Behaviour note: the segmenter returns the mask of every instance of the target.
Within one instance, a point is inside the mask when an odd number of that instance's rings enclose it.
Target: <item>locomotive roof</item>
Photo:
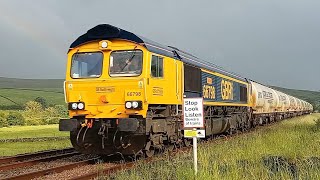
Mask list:
[[[153,41],[146,38],[127,31],[108,24],[100,24],[89,30],[84,34],[77,38],[70,46],[71,49],[89,41],[99,40],[122,39],[132,41],[140,44],[146,47],[150,51],[162,55],[174,58],[181,61],[191,65],[220,73],[234,78],[239,80],[246,81],[246,79],[236,74],[229,72],[214,64],[200,59],[186,52],[182,51],[177,48],[169,46],[165,46]]]

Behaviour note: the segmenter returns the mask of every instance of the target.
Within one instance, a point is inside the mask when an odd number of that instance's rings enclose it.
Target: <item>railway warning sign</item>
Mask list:
[[[193,139],[193,152],[194,166],[195,176],[197,173],[197,141],[198,133],[197,128],[201,128],[204,127],[203,112],[203,98],[184,98],[183,101],[183,110],[184,124],[184,128],[187,128],[187,129],[184,129],[184,136],[187,137],[192,137]],[[203,133],[205,137],[205,133],[203,129],[200,132],[201,135]],[[193,129],[192,130],[188,130],[189,127]],[[203,137],[203,134],[202,136],[199,137]]]
[[[183,106],[184,124],[184,128],[199,128],[204,127],[203,116],[203,98],[184,98]]]

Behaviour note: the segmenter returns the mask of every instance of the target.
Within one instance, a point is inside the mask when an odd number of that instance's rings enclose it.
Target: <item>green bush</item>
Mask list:
[[[57,110],[53,107],[49,107],[45,109],[44,114],[45,117],[57,117],[58,115]]]
[[[23,125],[25,124],[25,119],[21,113],[19,112],[12,111],[10,112],[9,113],[7,117],[7,121],[10,126]]]
[[[30,101],[26,103],[25,106],[25,111],[34,112],[40,112],[42,111],[42,107],[41,104],[35,101]]]
[[[43,116],[43,110],[41,104],[37,102],[33,101],[30,101],[25,104],[25,109],[24,114],[26,118],[31,118],[29,119],[35,118],[39,118]]]
[[[61,118],[55,117],[51,117],[53,118],[49,118],[47,121],[48,124],[58,124],[60,119]]]
[[[59,119],[62,118],[67,117],[68,113],[66,106],[62,105],[55,105],[52,107],[48,107],[44,109],[42,105],[38,102],[34,101],[30,101],[26,103],[25,108],[24,115],[26,119],[25,120],[25,124],[28,125],[36,125],[51,124],[55,124],[59,123]]]
[[[41,118],[26,118],[25,121],[25,125],[31,126],[38,125],[43,125],[47,124],[45,120]]]
[[[55,105],[54,108],[56,109],[56,113],[57,112],[59,117],[64,118],[68,117],[68,111],[66,106],[64,105]]]
[[[0,112],[0,128],[3,127],[8,127],[9,126],[6,118],[6,114],[2,112]]]
[[[40,105],[41,103],[42,109],[44,109],[48,108],[48,104],[46,99],[42,97],[37,97],[34,101],[39,103]]]
[[[25,109],[24,113],[25,119],[25,124],[28,125],[41,125],[46,124],[45,117],[45,112],[44,112],[41,104],[37,102],[33,101],[30,101],[25,104]]]

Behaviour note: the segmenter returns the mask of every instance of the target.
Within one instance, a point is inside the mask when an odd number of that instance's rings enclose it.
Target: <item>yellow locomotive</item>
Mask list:
[[[172,148],[178,145],[190,145],[189,139],[183,139],[182,114],[182,103],[184,97],[204,97],[205,122],[206,137],[222,133],[234,133],[239,130],[244,131],[254,126],[265,123],[310,112],[313,108],[307,102],[305,109],[298,109],[296,105],[290,104],[288,95],[282,95],[287,105],[280,105],[279,95],[273,90],[235,74],[226,71],[210,63],[201,60],[190,54],[173,47],[162,45],[122,29],[106,24],[101,24],[89,30],[71,44],[68,54],[66,77],[64,86],[65,92],[65,98],[68,105],[70,119],[61,119],[59,125],[60,131],[70,131],[70,138],[73,145],[78,151],[88,154],[112,154],[116,153],[129,154],[143,153],[151,157],[156,149]],[[270,107],[267,111],[263,109],[266,105]],[[297,103],[299,99],[295,98],[293,102]]]

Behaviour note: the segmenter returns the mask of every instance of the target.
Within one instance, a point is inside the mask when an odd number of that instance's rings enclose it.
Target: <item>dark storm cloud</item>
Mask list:
[[[320,13],[320,1],[307,0],[303,1],[293,0],[269,0],[259,1],[239,0],[209,1],[173,2],[169,0],[152,2],[147,0],[127,1],[58,1],[46,1],[39,0],[35,1],[1,0],[0,5],[0,63],[0,76],[31,78],[63,78],[65,73],[66,52],[69,45],[73,40],[90,28],[100,23],[108,23],[131,31],[163,44],[175,46],[192,53],[201,58],[214,63],[226,69],[263,83],[292,88],[320,90],[319,76],[320,60],[320,25],[319,21]]]

